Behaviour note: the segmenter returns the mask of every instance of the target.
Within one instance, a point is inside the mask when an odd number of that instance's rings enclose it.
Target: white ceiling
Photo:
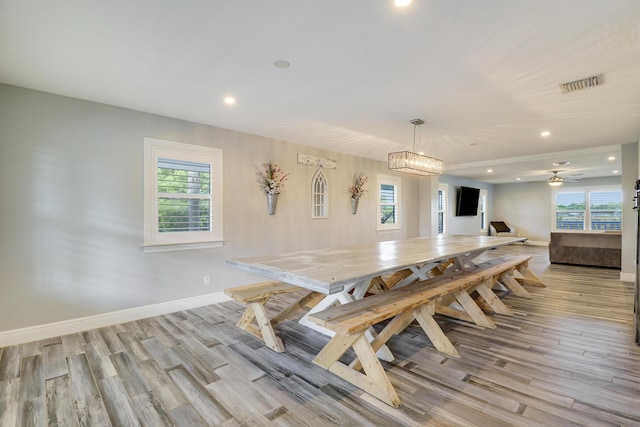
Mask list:
[[[487,182],[510,182],[548,179],[553,161],[570,161],[561,175],[606,176],[620,169],[620,144],[637,142],[640,131],[640,0],[484,0],[416,0],[404,10],[394,7],[391,0],[231,0],[120,0],[98,1],[74,0],[0,0],[0,82],[145,111],[383,161],[389,152],[413,149],[413,117],[427,121],[416,129],[416,150],[444,160],[446,174],[471,177]],[[603,73],[604,85],[575,93],[561,94],[559,83]],[[284,59],[292,65],[286,69],[274,67],[274,61]],[[222,99],[231,94],[238,99],[234,106],[225,105]],[[551,137],[540,138],[541,130],[550,130]]]

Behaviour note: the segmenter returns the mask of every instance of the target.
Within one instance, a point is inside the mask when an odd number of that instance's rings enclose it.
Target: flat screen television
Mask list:
[[[456,216],[477,216],[480,189],[462,186],[458,191],[457,203]]]

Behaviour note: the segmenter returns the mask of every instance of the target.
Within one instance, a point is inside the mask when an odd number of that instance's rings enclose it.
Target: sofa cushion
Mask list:
[[[501,221],[497,221],[495,222],[491,222],[491,225],[495,228],[496,232],[510,232],[511,230],[506,224],[506,223]]]

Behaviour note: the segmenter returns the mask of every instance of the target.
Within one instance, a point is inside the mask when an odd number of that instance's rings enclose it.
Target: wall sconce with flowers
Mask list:
[[[260,187],[266,195],[267,199],[268,214],[272,216],[275,212],[278,196],[284,187],[284,183],[290,173],[284,173],[275,162],[271,161],[263,165],[265,169],[257,172],[258,182]]]
[[[351,193],[351,200],[352,214],[356,214],[359,200],[362,195],[368,191],[363,188],[369,178],[362,173],[364,172],[354,173],[353,181],[348,191]]]

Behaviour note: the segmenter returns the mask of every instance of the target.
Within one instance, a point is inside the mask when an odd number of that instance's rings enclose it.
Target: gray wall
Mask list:
[[[447,220],[447,234],[456,235],[476,235],[480,233],[481,227],[481,219],[480,215],[474,216],[456,216],[457,192],[460,186],[463,186],[487,190],[487,218],[491,221],[493,209],[492,205],[494,185],[466,178],[447,175],[440,176],[439,182],[447,184],[449,193],[448,199]]]
[[[229,258],[302,249],[353,244],[418,236],[420,224],[418,212],[421,195],[428,200],[433,195],[420,192],[420,178],[402,175],[402,231],[376,233],[376,173],[391,174],[384,163],[339,154],[218,128],[0,84],[0,331],[9,330],[153,304],[217,292],[231,286],[254,282],[262,279],[226,267],[225,260]],[[224,224],[226,244],[223,248],[163,253],[143,254],[140,247],[143,241],[143,140],[144,136],[224,149]],[[311,219],[310,182],[316,168],[297,164],[297,152],[335,159],[338,166],[336,170],[325,170],[330,186],[330,219]],[[260,165],[274,159],[290,176],[274,216],[267,215],[265,196],[259,191],[255,174]],[[363,171],[369,177],[368,192],[360,201],[358,213],[352,216],[347,190],[354,172]],[[211,275],[212,286],[203,286],[203,275]]]
[[[625,280],[630,280],[636,274],[636,229],[637,225],[636,218],[636,213],[633,208],[634,206],[633,197],[635,197],[635,181],[639,176],[638,143],[622,145],[621,149],[622,159],[623,216],[622,253],[622,266],[621,271]]]

